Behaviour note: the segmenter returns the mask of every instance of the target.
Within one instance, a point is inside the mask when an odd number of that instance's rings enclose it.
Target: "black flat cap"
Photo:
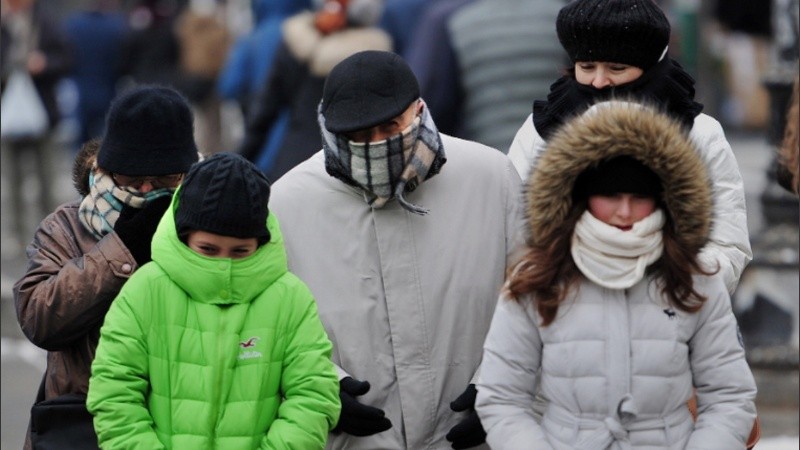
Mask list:
[[[398,55],[391,52],[381,51],[362,51],[352,55],[335,66],[326,78],[321,103],[321,112],[325,119],[325,126],[331,133],[340,133],[366,129],[385,122],[399,115],[406,110],[413,101],[419,98],[419,84],[408,64]]]

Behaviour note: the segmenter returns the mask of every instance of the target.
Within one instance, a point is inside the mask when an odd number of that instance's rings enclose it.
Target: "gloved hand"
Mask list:
[[[447,440],[452,443],[451,448],[458,450],[471,448],[483,444],[487,435],[474,408],[477,390],[474,384],[469,384],[466,390],[454,401],[450,405],[451,410],[458,412],[469,411],[467,417],[462,420],[451,429],[446,436]]]
[[[124,206],[114,226],[114,230],[131,253],[140,267],[151,260],[151,241],[160,220],[171,203],[171,196],[164,196],[151,201],[143,208],[135,208],[128,206]]]
[[[369,382],[357,380],[351,377],[344,377],[340,382],[340,398],[342,406],[339,422],[331,432],[336,433],[342,432],[361,437],[376,434],[392,428],[392,422],[386,417],[383,410],[359,403],[354,397],[366,394],[370,388]]]

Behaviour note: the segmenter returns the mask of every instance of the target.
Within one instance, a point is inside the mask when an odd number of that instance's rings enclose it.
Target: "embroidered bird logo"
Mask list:
[[[259,339],[258,337],[252,337],[247,340],[239,343],[240,347],[245,348],[249,348],[254,347]]]
[[[664,309],[663,311],[667,316],[669,319],[670,320],[674,319],[676,316],[676,314],[674,310],[670,309]]]

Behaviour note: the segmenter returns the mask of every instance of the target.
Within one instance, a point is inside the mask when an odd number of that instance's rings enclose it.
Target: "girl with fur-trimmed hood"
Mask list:
[[[527,185],[528,244],[526,254],[510,272],[485,343],[476,407],[492,449],[742,449],[754,422],[756,386],[747,362],[725,285],[720,275],[707,272],[698,261],[698,252],[707,243],[711,222],[712,201],[707,172],[693,145],[673,119],[639,103],[602,102],[555,132]],[[535,419],[532,407],[537,385],[548,404],[540,423]],[[686,405],[695,387],[699,414],[695,423]]]
[[[749,239],[743,181],[733,152],[718,121],[703,112],[703,105],[695,101],[695,80],[675,61],[669,58],[670,22],[654,0],[573,0],[560,10],[556,22],[556,30],[560,42],[573,64],[566,74],[552,84],[547,99],[534,101],[533,110],[518,131],[507,153],[523,180],[537,167],[537,162],[552,135],[563,123],[587,110],[594,102],[624,98],[657,105],[668,115],[681,123],[685,132],[695,144],[713,182],[713,226],[707,243],[699,257],[706,267],[719,270],[729,292],[733,294],[743,270],[753,257]]]

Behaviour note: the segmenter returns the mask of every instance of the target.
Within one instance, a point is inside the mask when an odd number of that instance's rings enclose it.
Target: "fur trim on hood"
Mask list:
[[[581,115],[564,124],[549,140],[545,150],[526,184],[528,240],[530,246],[546,246],[553,241],[554,234],[569,215],[572,205],[572,190],[577,177],[586,169],[612,157],[624,155],[632,156],[653,170],[660,178],[664,187],[663,204],[674,222],[677,241],[695,255],[707,242],[712,220],[712,202],[710,182],[704,165],[695,146],[681,128],[678,122],[650,107],[621,101],[610,101],[597,104]]]
[[[85,197],[90,193],[89,180],[89,176],[97,158],[101,142],[99,139],[92,139],[83,144],[76,155],[72,169],[72,178],[73,184],[81,197]]]

